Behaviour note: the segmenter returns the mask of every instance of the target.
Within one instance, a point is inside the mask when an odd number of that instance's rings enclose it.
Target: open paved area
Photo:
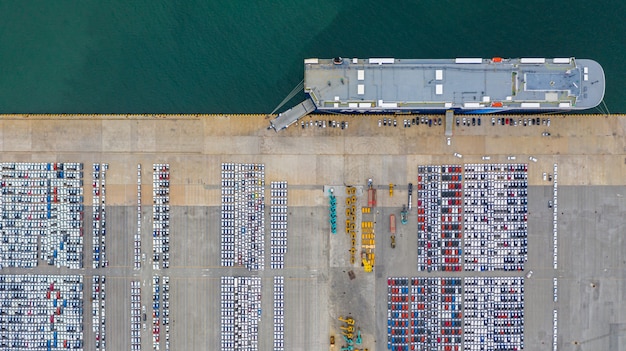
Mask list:
[[[285,276],[285,350],[329,350],[329,335],[336,335],[336,351],[343,343],[338,316],[353,316],[363,335],[363,348],[380,351],[387,349],[387,277],[447,277],[506,276],[500,272],[420,272],[417,268],[417,224],[415,210],[409,213],[408,225],[397,224],[396,249],[390,247],[388,217],[393,212],[398,216],[407,199],[407,183],[417,183],[417,165],[483,163],[482,156],[490,156],[490,163],[528,163],[528,259],[523,272],[505,272],[523,278],[532,270],[532,276],[525,279],[525,345],[527,350],[552,349],[553,310],[558,310],[558,350],[626,350],[626,261],[624,255],[626,176],[626,116],[551,116],[551,126],[491,126],[491,116],[482,117],[482,126],[453,126],[449,144],[443,126],[403,128],[401,115],[397,127],[378,127],[379,116],[307,116],[306,121],[335,119],[349,122],[349,129],[293,126],[278,133],[266,129],[270,122],[262,116],[214,115],[156,116],[78,116],[0,115],[0,162],[82,162],[85,170],[85,269],[54,268],[41,261],[36,269],[4,268],[0,274],[82,274],[85,282],[84,349],[93,349],[94,341],[91,323],[91,284],[93,274],[107,275],[106,299],[107,349],[130,350],[130,281],[141,281],[142,304],[148,308],[147,329],[141,333],[142,350],[152,350],[152,275],[170,276],[170,344],[172,349],[216,350],[220,348],[220,277],[225,276],[260,276],[262,281],[262,313],[259,328],[259,350],[273,349],[273,276]],[[265,165],[266,230],[265,259],[269,263],[269,182],[288,181],[288,245],[284,268],[251,272],[242,267],[220,267],[221,167],[222,162],[261,163]],[[366,179],[372,178],[378,191],[378,205],[372,212],[376,235],[376,262],[373,273],[365,273],[359,261],[349,264],[350,239],[345,230],[345,185],[357,186],[357,222],[361,217],[361,207],[367,205]],[[154,270],[152,264],[152,163],[170,163],[170,269]],[[107,163],[107,269],[91,269],[91,163]],[[551,173],[556,162],[559,170],[558,221],[558,268],[553,268],[552,210],[547,204],[553,197],[552,182],[543,180],[542,173]],[[140,271],[133,268],[133,242],[137,227],[137,164],[142,164],[142,252],[147,255]],[[337,188],[337,234],[330,234],[327,187]],[[553,301],[553,280],[558,277],[558,302]],[[389,196],[388,183],[396,184],[393,196]],[[357,251],[360,247],[360,227],[357,227]],[[165,344],[162,331],[161,351]]]

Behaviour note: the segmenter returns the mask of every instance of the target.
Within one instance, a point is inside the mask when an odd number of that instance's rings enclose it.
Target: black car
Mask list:
[[[478,118],[478,126],[482,125],[481,124],[481,118]]]
[[[438,125],[441,125],[442,123],[442,119],[440,118],[439,117],[437,121]]]
[[[460,121],[458,117],[456,119],[456,126],[459,126],[460,125]]]
[[[476,118],[474,117],[472,117],[472,126],[475,126],[476,124]]]

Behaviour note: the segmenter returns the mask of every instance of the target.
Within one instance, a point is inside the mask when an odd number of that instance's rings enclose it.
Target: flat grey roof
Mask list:
[[[605,80],[602,67],[593,60],[566,58],[543,59],[342,59],[339,64],[332,59],[305,59],[305,91],[310,95],[318,110],[325,111],[350,109],[372,111],[412,109],[478,109],[487,108],[540,110],[545,109],[584,109],[596,107],[603,99]]]

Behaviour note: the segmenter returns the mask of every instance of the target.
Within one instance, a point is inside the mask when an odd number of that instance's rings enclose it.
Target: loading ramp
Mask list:
[[[278,117],[271,121],[270,122],[270,127],[277,131],[287,128],[290,125],[296,122],[301,118],[315,111],[316,107],[311,99],[306,99],[306,100],[292,108],[284,112],[279,114]]]

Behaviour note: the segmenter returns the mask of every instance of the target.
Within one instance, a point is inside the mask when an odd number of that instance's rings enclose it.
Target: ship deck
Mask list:
[[[319,111],[389,111],[400,110],[421,111],[450,109],[469,110],[485,109],[504,110],[564,110],[593,108],[600,103],[604,95],[605,76],[601,66],[595,61],[583,59],[503,59],[499,61],[483,59],[368,59],[343,59],[342,64],[334,64],[332,59],[305,59],[305,92],[309,93]]]

